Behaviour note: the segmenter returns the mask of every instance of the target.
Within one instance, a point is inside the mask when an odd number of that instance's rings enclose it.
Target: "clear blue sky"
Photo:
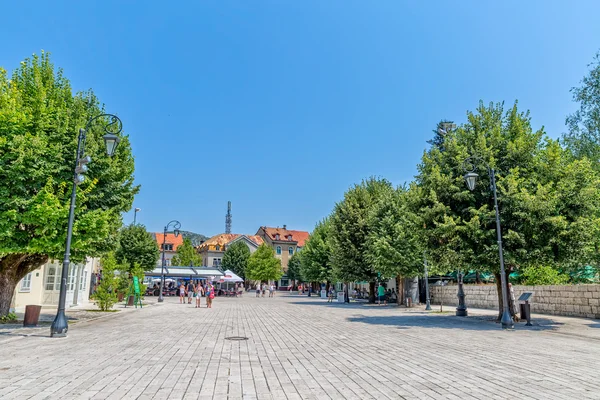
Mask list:
[[[349,186],[370,175],[384,176],[397,185],[411,180],[436,123],[442,118],[464,123],[466,111],[474,109],[480,101],[519,101],[520,107],[531,110],[534,127],[543,127],[554,138],[564,131],[564,117],[575,109],[569,90],[581,80],[600,45],[600,1],[503,1],[499,2],[463,1],[356,1],[346,0],[248,1],[207,0],[180,2],[156,1],[33,1],[26,7],[16,0],[2,5],[0,65],[11,70],[24,58],[43,49],[52,53],[55,65],[62,67],[76,90],[92,88],[105,104],[107,111],[119,114],[131,139],[136,160],[136,181],[143,186],[134,204],[142,209],[137,220],[157,232],[171,219],[180,219],[183,229],[211,235],[223,231],[227,200],[233,201],[233,232],[254,233],[260,225],[287,226],[292,229],[311,230],[316,221],[327,215]],[[131,222],[132,213],[125,215],[125,222]]]

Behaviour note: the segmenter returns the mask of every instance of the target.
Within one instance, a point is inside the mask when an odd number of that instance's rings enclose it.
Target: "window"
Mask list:
[[[293,247],[292,246],[288,247],[288,249],[289,255],[293,255],[294,251]]]
[[[29,273],[22,279],[21,284],[20,291],[25,292],[29,292],[31,289],[31,279],[32,273]]]
[[[173,244],[165,244],[160,246],[162,247],[160,248],[164,248],[165,251],[173,251]]]
[[[280,235],[278,234],[275,235],[275,240],[280,240]]]
[[[288,237],[288,241],[292,241],[292,235],[289,235]]]
[[[213,267],[217,267],[221,266],[221,258],[213,258]]]
[[[69,291],[73,291],[75,286],[77,269],[78,269],[77,265],[75,264],[71,264],[69,268],[69,270],[67,282],[67,290]]]
[[[220,251],[220,245],[216,245],[216,251]]]
[[[58,269],[56,265],[48,265],[46,279],[45,290],[49,291],[53,291],[54,290],[55,282],[57,278]]]
[[[80,280],[79,290],[84,290],[86,286],[87,276],[88,271],[84,271],[83,274],[81,281]]]
[[[277,246],[276,249],[276,253],[277,255],[281,255],[282,251],[282,250],[281,246]]]
[[[166,267],[171,266],[171,260],[169,259],[165,259],[165,265]]]

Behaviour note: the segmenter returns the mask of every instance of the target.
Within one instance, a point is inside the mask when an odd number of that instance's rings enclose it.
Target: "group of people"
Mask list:
[[[206,300],[207,308],[212,308],[212,302],[215,296],[215,289],[213,285],[209,282],[203,285],[201,281],[195,284],[190,280],[186,285],[182,282],[179,289],[180,304],[185,304],[185,300],[187,296],[187,304],[192,304],[192,301],[195,297],[195,308],[200,308],[201,304],[201,298],[205,296]]]
[[[397,302],[398,300],[397,294],[395,289],[386,289],[381,283],[377,288],[376,298],[379,304],[387,304],[388,302],[393,303]],[[369,299],[369,293],[366,288],[355,288],[352,293],[352,299]]]
[[[257,283],[255,287],[256,295],[256,297],[265,297],[266,292],[268,291],[268,297],[274,297],[275,292],[276,288],[274,284],[267,285],[266,283],[263,284]]]

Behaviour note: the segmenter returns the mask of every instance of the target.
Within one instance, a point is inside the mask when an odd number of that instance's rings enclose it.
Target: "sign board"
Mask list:
[[[534,293],[535,292],[525,292],[521,294],[521,295],[518,299],[518,301],[521,301],[526,302],[530,300]]]
[[[133,277],[134,291],[136,295],[140,295],[140,289],[139,280],[137,276],[135,276]]]

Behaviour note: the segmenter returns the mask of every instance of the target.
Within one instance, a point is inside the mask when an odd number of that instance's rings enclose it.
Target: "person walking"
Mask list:
[[[190,280],[188,283],[187,288],[188,304],[190,304],[192,303],[192,299],[195,291],[195,287],[192,281]]]
[[[260,297],[261,288],[261,284],[259,283],[257,283],[256,286],[256,296],[257,298]]]
[[[332,283],[329,288],[328,303],[333,302],[334,294],[334,287]]]
[[[196,308],[200,308],[201,306],[201,298],[203,294],[204,290],[202,284],[199,282],[196,287],[195,293],[196,299]]]
[[[267,286],[266,283],[262,285],[262,297],[264,298],[266,290],[267,290]]]
[[[208,287],[208,291],[207,289],[206,296],[207,308],[212,308],[212,303],[215,296],[215,292],[214,288],[212,284],[209,284]]]
[[[180,304],[184,304],[185,294],[185,286],[183,282],[182,282],[179,289],[180,293]]]
[[[274,292],[275,288],[274,284],[271,284],[269,287],[269,297],[274,297]]]
[[[380,306],[382,301],[384,302],[384,305],[387,305],[387,302],[385,294],[385,289],[381,283],[379,283],[378,290],[378,301]]]

